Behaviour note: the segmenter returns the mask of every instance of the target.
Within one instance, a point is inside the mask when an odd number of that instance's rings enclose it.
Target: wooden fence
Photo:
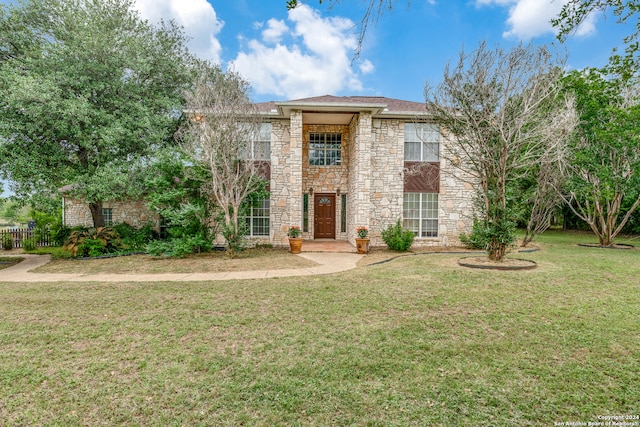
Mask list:
[[[22,242],[27,239],[32,238],[37,238],[37,246],[50,246],[51,242],[49,232],[40,230],[36,231],[36,229],[32,228],[23,228],[17,229],[13,229],[5,230],[0,230],[0,249],[1,247],[1,242],[3,242],[6,235],[10,235],[13,240],[13,248],[22,248],[23,246]]]

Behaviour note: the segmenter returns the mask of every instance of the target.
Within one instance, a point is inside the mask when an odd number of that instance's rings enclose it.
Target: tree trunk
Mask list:
[[[102,211],[102,201],[97,201],[93,203],[89,203],[89,208],[92,216],[93,222],[93,226],[96,228],[100,227],[104,227],[105,225],[104,217]]]
[[[490,260],[498,262],[502,261],[506,254],[508,245],[504,243],[496,241],[497,240],[492,240],[489,246],[488,256]]]

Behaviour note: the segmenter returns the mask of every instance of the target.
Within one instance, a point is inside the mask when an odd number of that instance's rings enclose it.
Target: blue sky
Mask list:
[[[190,48],[201,57],[221,64],[223,68],[232,67],[253,84],[252,98],[255,102],[285,100],[324,95],[349,95],[380,96],[422,102],[425,83],[435,85],[440,81],[446,64],[456,60],[461,49],[474,50],[483,39],[492,47],[508,48],[521,42],[538,44],[555,43],[568,54],[567,69],[605,66],[614,46],[620,45],[624,35],[632,32],[628,25],[617,24],[615,17],[601,13],[594,15],[562,45],[557,42],[554,31],[549,22],[567,0],[412,0],[409,8],[407,0],[397,0],[394,10],[383,15],[377,23],[369,27],[360,57],[353,61],[357,41],[358,27],[368,0],[325,0],[322,5],[316,0],[302,0],[302,6],[287,12],[284,0],[134,0],[142,17],[154,22],[163,19],[172,19],[179,23],[192,38]]]
[[[161,17],[177,19],[194,38],[194,51],[227,67],[232,66],[252,82],[254,101],[281,100],[328,94],[337,95],[376,95],[422,102],[425,83],[438,84],[447,63],[456,59],[461,49],[472,50],[484,39],[491,46],[509,47],[519,43],[555,43],[569,54],[568,69],[605,65],[614,46],[618,45],[629,28],[616,23],[615,17],[602,14],[594,15],[561,47],[549,22],[567,0],[413,0],[409,8],[407,0],[398,0],[393,11],[385,13],[377,23],[369,27],[360,57],[352,62],[357,35],[357,25],[369,0],[352,0],[324,1],[322,5],[316,0],[303,0],[303,6],[287,12],[284,0],[135,0],[142,14],[154,21]]]
[[[422,102],[425,83],[438,84],[447,63],[456,60],[461,49],[472,50],[484,39],[492,47],[508,48],[521,42],[538,44],[553,43],[568,54],[567,68],[572,69],[605,65],[613,47],[621,44],[622,38],[632,30],[629,24],[618,24],[611,14],[594,14],[564,45],[558,42],[549,20],[556,15],[566,0],[396,0],[393,11],[388,11],[368,29],[360,57],[353,61],[359,23],[369,0],[305,0],[294,11],[286,11],[286,0],[133,0],[143,18],[155,22],[161,19],[172,19],[181,24],[192,39],[189,47],[200,56],[221,64],[224,68],[233,67],[252,83],[254,101],[284,100],[323,95],[363,95],[380,96]],[[0,3],[9,3],[13,0],[0,0]]]
[[[605,65],[614,46],[620,46],[623,36],[631,32],[630,26],[618,24],[611,14],[596,14],[561,46],[555,38],[555,32],[549,22],[568,0],[396,0],[394,8],[369,27],[360,57],[353,61],[359,24],[369,0],[325,0],[322,5],[318,0],[300,0],[301,6],[291,12],[286,10],[286,0],[133,0],[142,17],[154,22],[163,19],[172,19],[179,23],[192,38],[190,48],[200,56],[220,64],[225,68],[232,67],[253,84],[253,101],[287,100],[320,95],[361,95],[382,96],[422,102],[425,83],[438,84],[447,63],[456,59],[461,49],[472,50],[484,39],[492,47],[508,48],[521,42],[538,44],[553,43],[568,53],[567,68],[572,69]],[[0,0],[5,5],[13,0]]]

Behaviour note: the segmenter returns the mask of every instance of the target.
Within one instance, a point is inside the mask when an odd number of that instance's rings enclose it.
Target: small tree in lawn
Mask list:
[[[458,63],[452,68],[446,67],[442,83],[436,88],[426,87],[425,92],[427,108],[436,122],[442,125],[447,151],[442,157],[464,172],[459,175],[478,188],[478,228],[486,238],[489,258],[496,261],[502,260],[509,246],[515,239],[515,214],[508,196],[509,183],[527,174],[534,165],[552,162],[563,154],[567,137],[577,122],[572,98],[560,96],[559,78],[562,74],[562,64],[546,47],[518,46],[507,52],[501,49],[489,50],[483,42],[472,54],[461,53]]]
[[[554,214],[558,208],[563,202],[562,196],[557,189],[563,185],[564,176],[562,172],[564,166],[562,161],[539,164],[532,172],[533,185],[530,192],[523,202],[527,204],[528,218],[525,234],[521,243],[521,247],[526,247],[537,235],[541,234],[549,228]]]
[[[236,243],[246,233],[245,224],[241,215],[243,203],[251,193],[260,189],[262,180],[259,175],[260,163],[254,160],[254,151],[251,143],[260,130],[261,118],[248,96],[249,84],[238,74],[233,71],[223,72],[217,65],[203,64],[201,72],[192,89],[186,95],[189,119],[182,129],[180,134],[182,147],[195,162],[206,170],[209,175],[203,182],[202,189],[217,205],[223,218],[222,233],[227,242],[230,256],[235,256]]]
[[[568,164],[564,198],[571,210],[588,225],[597,237],[601,246],[610,246],[640,204],[640,85],[637,78],[628,80],[606,75],[602,70],[591,69],[580,72],[572,72],[565,79],[565,88],[575,96],[579,110],[581,121],[572,143],[572,156]],[[625,213],[621,207],[628,206]]]

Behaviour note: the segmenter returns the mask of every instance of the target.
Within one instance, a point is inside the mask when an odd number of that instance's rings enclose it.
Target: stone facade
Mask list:
[[[286,245],[286,230],[290,224],[303,226],[302,194],[308,194],[308,231],[303,234],[304,239],[314,239],[314,206],[312,194],[331,194],[336,196],[336,239],[355,243],[356,227],[364,226],[370,229],[371,246],[383,246],[381,231],[402,218],[403,210],[405,170],[404,151],[404,126],[406,122],[428,121],[422,104],[381,98],[337,97],[326,96],[282,103],[265,103],[264,107],[277,118],[273,123],[271,179],[272,193],[272,243]],[[437,237],[416,237],[413,246],[448,246],[460,244],[459,234],[471,231],[474,190],[470,177],[448,160],[446,143],[440,143]],[[309,133],[340,133],[342,137],[342,161],[340,165],[328,166],[312,166],[309,161]],[[344,232],[341,215],[344,208],[346,215],[346,228]],[[342,206],[342,197],[346,191],[346,206]],[[290,133],[275,130],[290,128]],[[301,147],[301,157],[297,151]]]
[[[446,136],[440,146],[440,181],[439,204],[439,236],[435,242],[423,242],[432,246],[461,246],[459,237],[461,233],[471,233],[473,221],[474,203],[476,192],[474,185],[475,180],[458,161],[453,160],[448,150],[447,151]]]
[[[271,231],[271,242],[275,245],[288,245],[287,229],[292,225],[302,226],[303,203],[302,189],[302,111],[292,112],[290,121],[272,121],[271,162],[271,177],[270,181],[271,207],[270,217]]]
[[[429,122],[423,104],[378,97],[342,97],[324,96],[294,101],[261,103],[258,107],[265,120],[271,123],[270,196],[270,227],[269,236],[255,238],[254,242],[284,246],[288,245],[287,230],[292,225],[299,226],[304,230],[302,238],[314,240],[316,233],[314,195],[328,195],[335,200],[335,239],[355,243],[357,226],[368,227],[372,246],[384,246],[380,232],[402,218],[405,187],[404,123]],[[460,244],[459,234],[471,232],[473,213],[474,181],[457,162],[450,160],[445,134],[441,138],[438,168],[433,170],[437,185],[430,193],[438,192],[438,225],[436,237],[415,237],[414,246],[454,246]],[[341,163],[322,167],[309,164],[310,137],[312,133],[328,134],[339,133],[341,137]],[[103,207],[113,208],[113,222],[126,222],[138,226],[158,219],[138,202],[111,202]],[[65,199],[65,224],[91,224],[91,218],[88,208],[75,201]],[[305,197],[309,202],[305,212]],[[409,188],[405,191],[419,191]]]
[[[370,172],[373,189],[371,196],[371,202],[372,206],[370,227],[371,245],[378,246],[384,244],[381,237],[381,232],[402,217],[403,205],[404,170],[404,145],[398,143],[404,139],[404,122],[396,119],[388,120],[375,119],[372,124],[373,138],[373,145]]]
[[[155,230],[159,230],[159,218],[157,214],[148,209],[145,203],[141,201],[105,201],[103,204],[103,209],[111,209],[112,213],[112,221],[114,224],[126,222],[132,226],[138,228],[150,223],[154,225]],[[93,220],[88,205],[79,200],[66,197],[63,198],[63,224],[70,227],[77,226],[84,226],[89,227],[93,226]]]
[[[303,125],[303,163],[302,183],[303,193],[309,194],[308,215],[308,230],[302,237],[313,239],[315,230],[313,219],[315,214],[312,193],[319,194],[342,194],[348,191],[350,158],[348,147],[352,145],[349,126],[343,125]],[[338,133],[342,135],[342,147],[341,164],[332,166],[318,166],[310,165],[309,156],[310,133]],[[342,212],[341,197],[336,197],[336,240],[347,240],[347,233],[342,231],[338,213]]]

